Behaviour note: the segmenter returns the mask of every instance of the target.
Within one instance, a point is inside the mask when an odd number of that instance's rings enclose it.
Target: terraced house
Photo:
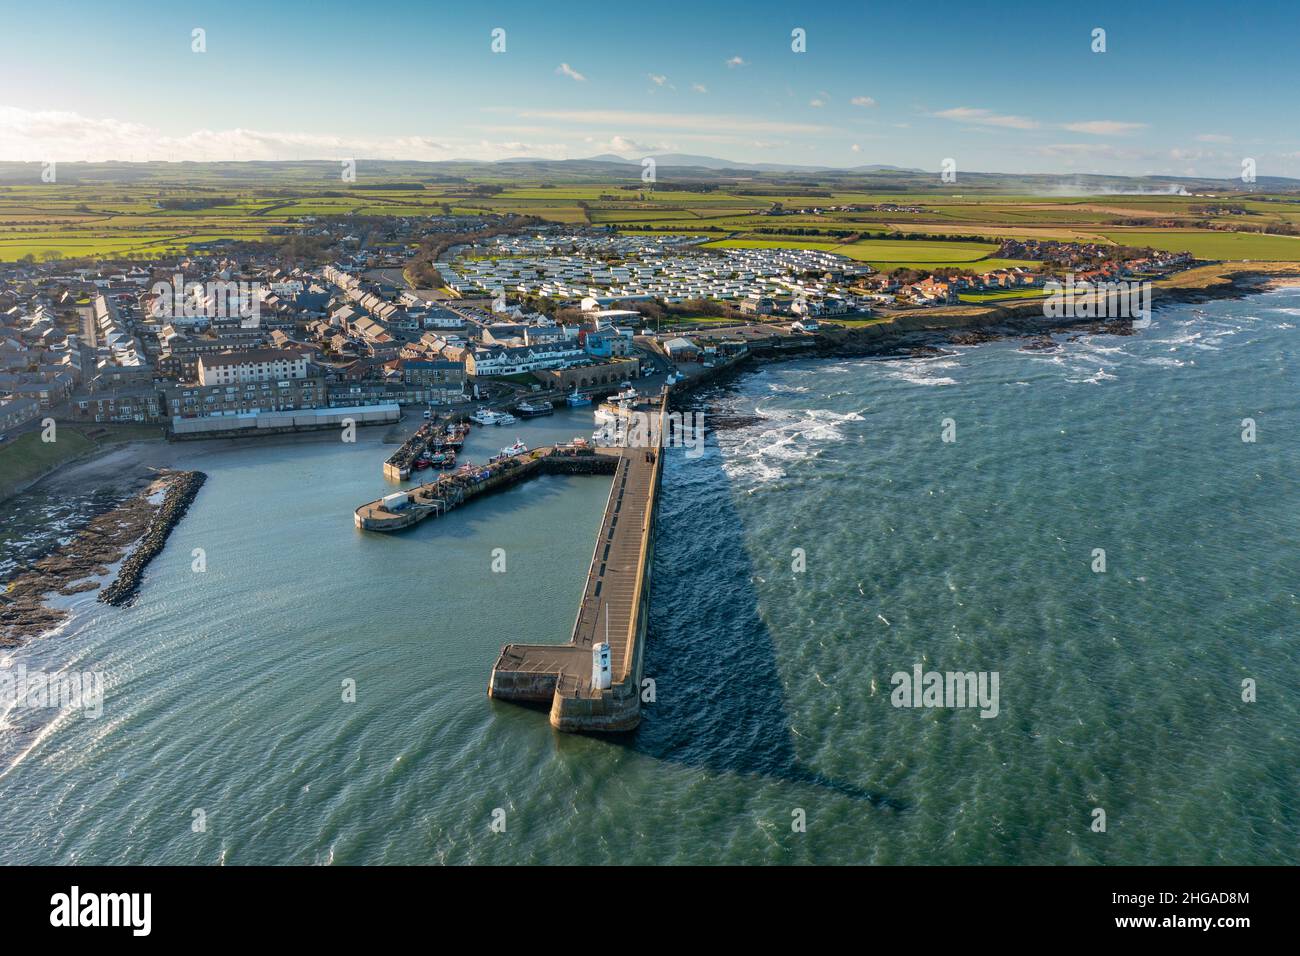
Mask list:
[[[467,374],[475,376],[497,376],[565,367],[584,358],[584,348],[575,340],[562,340],[557,342],[516,347],[481,347],[468,349],[465,354],[465,365]]]

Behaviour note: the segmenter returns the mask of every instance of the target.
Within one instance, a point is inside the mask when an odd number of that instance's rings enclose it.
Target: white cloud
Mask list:
[[[853,143],[850,148],[852,152],[857,153],[861,153],[861,147],[858,143]]]
[[[1097,135],[1123,135],[1137,130],[1146,128],[1148,124],[1107,120],[1095,120],[1093,121],[1083,121],[1063,124],[1063,128],[1069,131]]]
[[[736,68],[745,66],[749,64],[741,57],[738,55],[732,57],[726,61],[726,66],[729,68]]]
[[[704,84],[698,83],[694,83],[691,88],[693,92],[700,94],[708,94],[708,89]]]
[[[877,105],[876,101],[871,96],[856,96],[851,99],[851,104],[855,106],[867,108],[874,107]]]
[[[1201,134],[1196,137],[1196,141],[1208,143],[1228,143],[1232,142],[1232,137],[1226,135],[1216,134]]]
[[[669,79],[664,75],[651,73],[647,74],[649,79],[658,86],[662,87],[666,85]]]
[[[808,106],[815,108],[820,108],[825,106],[825,101],[820,98],[815,98],[810,100]]]
[[[587,78],[582,74],[570,66],[567,62],[562,62],[555,70],[555,74],[566,76],[576,81],[585,82]]]
[[[461,157],[488,160],[523,154],[560,159],[569,153],[562,143],[462,139],[442,141],[425,136],[354,136],[248,129],[200,129],[174,134],[147,125],[110,118],[97,118],[66,111],[33,111],[0,105],[0,160],[75,162],[129,161],[188,161],[192,162],[309,159],[384,159],[438,161]],[[546,133],[545,127],[531,128]]]
[[[587,137],[586,141],[599,153],[612,153],[624,156],[641,156],[648,153],[673,151],[675,147],[670,144],[662,143],[648,143],[639,141],[619,135],[615,135],[608,140],[599,140]]]
[[[945,119],[977,125],[1019,129],[1038,129],[1038,122],[1028,118],[1012,115],[998,114],[986,109],[963,107],[940,111],[932,115]]]

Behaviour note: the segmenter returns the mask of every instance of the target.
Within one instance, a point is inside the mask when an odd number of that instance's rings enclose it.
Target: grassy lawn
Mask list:
[[[1016,300],[1028,300],[1044,297],[1047,293],[1045,289],[1035,289],[959,294],[959,301],[969,303],[977,303],[998,302]]]
[[[837,325],[851,328],[855,328],[891,322],[894,320],[890,317],[884,316],[876,317],[851,319],[836,317],[826,318],[825,323],[831,325]]]
[[[39,431],[25,433],[5,442],[0,448],[0,498],[6,497],[19,487],[46,471],[93,449],[97,444],[75,428],[59,426],[56,433],[57,441],[48,443],[43,442]]]
[[[59,423],[56,430],[56,441],[47,443],[41,440],[41,431],[30,431],[12,438],[0,446],[0,499],[7,497],[20,487],[51,469],[103,446],[134,441],[160,440],[166,436],[161,425],[131,424],[96,424],[83,427]]]
[[[532,373],[527,372],[495,376],[488,377],[488,381],[504,381],[525,386],[530,386],[537,383],[538,379],[534,377]]]
[[[1239,263],[1226,262],[1222,263],[1197,267],[1157,281],[1157,289],[1204,289],[1227,283],[1235,273],[1240,273],[1294,277],[1300,274],[1300,265],[1295,262],[1261,262]]]

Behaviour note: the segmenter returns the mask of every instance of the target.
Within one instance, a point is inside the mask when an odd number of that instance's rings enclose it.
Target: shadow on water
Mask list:
[[[759,614],[753,567],[746,548],[741,518],[733,503],[729,479],[716,452],[690,461],[678,450],[666,458],[663,495],[658,517],[645,674],[656,681],[657,701],[643,711],[641,727],[623,740],[632,750],[660,759],[720,772],[760,776],[791,783],[816,785],[889,811],[907,810],[906,802],[821,773],[802,763],[796,750],[773,639]]]

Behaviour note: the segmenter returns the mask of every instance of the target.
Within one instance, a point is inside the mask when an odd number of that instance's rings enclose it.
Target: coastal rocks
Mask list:
[[[172,530],[185,515],[206,479],[204,472],[179,472],[170,482],[161,505],[136,549],[121,565],[116,580],[99,594],[98,601],[118,606],[128,603],[138,589],[145,568],[163,549]]]
[[[133,542],[152,541],[152,552],[146,560],[139,549],[127,559],[113,588],[122,602],[138,585],[140,573],[188,506],[205,476],[198,472],[161,474],[144,489],[89,519],[83,528],[68,541],[13,575],[0,589],[0,647],[13,647],[52,629],[67,619],[67,611],[45,606],[48,595],[68,596],[95,590],[112,565],[122,560]],[[153,500],[159,492],[164,492],[162,505],[156,505]]]
[[[1045,335],[1033,337],[1019,347],[1019,351],[1034,352],[1050,352],[1059,350],[1062,347],[1049,336]]]
[[[716,414],[710,413],[708,421],[709,426],[715,431],[725,431],[751,427],[764,422],[768,419],[758,415],[746,415],[727,413],[720,413]]]
[[[968,346],[982,344],[1000,339],[1001,335],[991,330],[978,328],[951,333],[948,337],[947,341],[954,345]]]

